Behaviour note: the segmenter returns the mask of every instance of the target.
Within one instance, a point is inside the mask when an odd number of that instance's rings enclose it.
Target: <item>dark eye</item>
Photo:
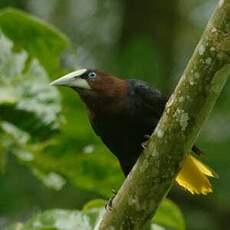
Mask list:
[[[91,80],[95,79],[97,75],[95,72],[89,72],[88,74],[88,78]]]

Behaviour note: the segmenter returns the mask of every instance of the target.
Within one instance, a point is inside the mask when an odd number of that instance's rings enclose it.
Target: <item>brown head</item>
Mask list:
[[[111,104],[111,106],[115,102],[119,102],[122,97],[127,94],[128,88],[127,81],[110,75],[98,70],[86,69],[79,69],[81,70],[74,71],[50,83],[50,85],[60,86],[64,86],[69,87],[77,91],[82,99],[91,110],[102,109],[106,105]]]

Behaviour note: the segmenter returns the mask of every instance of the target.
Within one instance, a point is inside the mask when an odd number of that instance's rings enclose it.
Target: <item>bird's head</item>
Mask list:
[[[49,85],[70,87],[71,88],[78,92],[84,102],[91,108],[94,104],[99,106],[99,103],[103,105],[103,103],[111,102],[118,99],[126,94],[128,90],[128,86],[127,81],[110,75],[98,70],[86,69],[80,69],[69,73],[62,77],[50,83]]]

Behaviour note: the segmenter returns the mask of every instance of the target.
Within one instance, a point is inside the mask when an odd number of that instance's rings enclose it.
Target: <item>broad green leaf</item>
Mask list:
[[[34,58],[38,59],[42,66],[48,71],[49,75],[55,75],[60,74],[60,57],[64,50],[70,46],[70,43],[66,36],[64,35],[52,26],[47,24],[40,20],[22,11],[10,8],[0,11],[0,27],[4,34],[13,41],[15,50],[22,49],[26,50],[30,58]]]
[[[153,223],[167,228],[167,229],[174,230],[184,230],[185,228],[185,226],[182,214],[180,210],[176,205],[175,203],[168,199],[164,199],[161,203],[161,204],[156,213],[152,221]]]
[[[57,90],[55,88],[48,85],[49,81],[47,73],[43,67],[39,63],[37,59],[30,59],[28,53],[24,50],[16,52],[13,51],[13,44],[4,34],[0,32],[0,111],[0,120],[8,121],[25,131],[29,132],[33,138],[46,138],[51,134],[56,131],[59,125],[58,116],[61,108],[60,105],[60,97]]]
[[[13,9],[8,9],[0,12],[0,108],[0,127],[2,135],[0,146],[1,151],[0,160],[0,169],[3,170],[7,156],[5,157],[7,153],[12,153],[21,161],[32,167],[34,158],[33,154],[37,152],[41,152],[47,143],[32,145],[31,142],[44,140],[51,137],[51,135],[58,131],[60,122],[59,115],[61,109],[60,102],[60,96],[56,88],[49,86],[49,80],[48,75],[53,75],[56,71],[60,70],[60,58],[62,53],[69,45],[68,39],[58,31],[40,20],[36,19],[21,11]],[[47,176],[40,176],[46,173],[41,173],[39,178],[48,185],[56,189],[60,188],[62,184],[60,178],[55,172],[46,172]]]

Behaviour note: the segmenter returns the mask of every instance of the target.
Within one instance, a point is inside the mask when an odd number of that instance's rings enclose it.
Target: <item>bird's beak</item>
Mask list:
[[[74,87],[84,89],[92,89],[87,81],[87,80],[80,78],[80,76],[84,74],[87,70],[88,69],[79,69],[81,70],[74,71],[65,75],[62,77],[57,79],[50,83],[50,85],[55,86],[61,86]]]

